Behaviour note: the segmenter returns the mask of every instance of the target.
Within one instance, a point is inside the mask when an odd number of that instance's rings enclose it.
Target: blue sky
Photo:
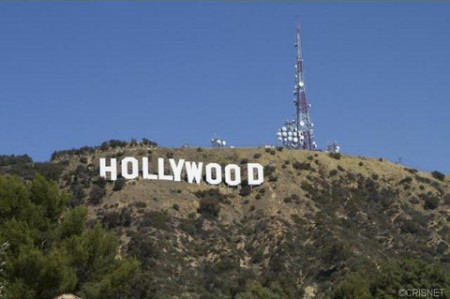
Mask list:
[[[38,161],[48,160],[52,151],[97,144],[109,139],[151,138],[164,146],[180,146],[187,143],[196,146],[209,146],[209,139],[216,134],[236,146],[255,146],[276,143],[275,131],[294,113],[293,96],[295,52],[294,43],[296,21],[301,21],[306,88],[318,146],[324,149],[329,141],[338,140],[344,153],[397,160],[401,158],[404,165],[425,170],[437,170],[450,173],[450,82],[450,3],[441,2],[429,3],[309,3],[154,3],[148,2],[118,3],[0,3],[0,154],[28,154]]]

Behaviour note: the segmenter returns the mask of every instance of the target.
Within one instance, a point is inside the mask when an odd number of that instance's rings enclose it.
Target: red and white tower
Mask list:
[[[309,113],[311,106],[307,101],[305,87],[303,69],[303,61],[301,49],[300,26],[297,26],[295,46],[297,50],[297,54],[295,68],[295,84],[293,93],[294,95],[294,103],[296,110],[296,119],[292,121],[286,121],[284,125],[277,133],[278,139],[285,147],[289,148],[311,150],[315,150],[317,146],[314,140],[313,127]]]

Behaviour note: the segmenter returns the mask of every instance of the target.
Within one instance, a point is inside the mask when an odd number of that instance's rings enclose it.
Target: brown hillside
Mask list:
[[[341,156],[331,157],[328,153],[257,148],[222,149],[189,148],[175,149],[144,147],[125,147],[112,150],[96,150],[89,153],[58,155],[51,163],[65,167],[59,180],[61,187],[70,192],[73,204],[86,204],[89,208],[90,218],[100,220],[106,226],[115,230],[123,242],[120,255],[136,256],[148,271],[151,283],[159,286],[155,293],[181,298],[232,298],[249,279],[276,282],[292,298],[327,297],[349,272],[377,269],[379,264],[404,256],[414,256],[426,261],[448,265],[450,261],[449,245],[450,241],[449,225],[450,181],[448,175],[442,182],[431,175],[382,160],[361,157]],[[152,181],[140,179],[126,181],[123,187],[99,179],[99,157],[150,157],[154,170],[157,158],[161,157],[222,164],[256,162],[265,166],[265,182],[260,186],[250,189],[210,186],[203,182],[199,185],[185,182]]]

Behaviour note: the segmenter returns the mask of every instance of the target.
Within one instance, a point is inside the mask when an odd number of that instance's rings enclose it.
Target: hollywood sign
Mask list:
[[[193,162],[182,159],[177,160],[173,159],[168,159],[170,167],[170,172],[166,174],[165,167],[166,162],[164,158],[158,158],[156,173],[151,173],[149,167],[149,162],[148,157],[144,157],[139,160],[133,157],[125,157],[120,162],[121,176],[126,179],[137,179],[141,173],[143,179],[150,180],[163,180],[180,182],[182,179],[182,174],[184,171],[187,182],[200,184],[203,179],[209,184],[214,185],[218,185],[224,182],[230,186],[236,186],[241,184],[242,180],[241,175],[242,171],[240,166],[235,164],[229,164],[224,167],[217,163],[209,163],[205,165],[203,162]],[[112,180],[117,180],[118,167],[117,158],[112,158],[108,159],[104,158],[99,159],[100,176]],[[247,163],[247,176],[248,186],[261,185],[264,180],[263,166],[258,163]]]

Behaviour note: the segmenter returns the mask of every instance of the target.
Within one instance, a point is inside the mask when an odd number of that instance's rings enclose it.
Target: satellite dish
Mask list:
[[[226,141],[224,139],[222,142],[223,147],[224,146],[226,145]]]
[[[292,136],[292,132],[290,131],[287,132],[288,136]]]
[[[299,84],[300,87],[303,87],[304,86],[304,82],[302,81],[300,81]]]
[[[221,140],[219,139],[217,139],[216,142],[217,144],[221,144]]]
[[[277,132],[276,134],[277,136],[281,136],[283,134],[281,132]]]
[[[278,137],[278,140],[281,141],[284,139],[282,137]]]
[[[302,134],[300,137],[300,140],[304,140],[304,136]]]
[[[282,136],[286,137],[288,135],[286,134],[288,133],[284,132],[283,131]]]
[[[311,123],[311,127],[315,126],[313,125],[315,124]]]
[[[298,138],[296,137],[294,137],[293,140],[296,144],[298,142]]]
[[[304,121],[300,121],[300,126],[304,126],[305,125]]]
[[[282,128],[282,131],[286,131],[287,129],[284,125]]]
[[[287,140],[288,138],[288,141],[292,141],[293,140],[292,136],[288,136]]]

